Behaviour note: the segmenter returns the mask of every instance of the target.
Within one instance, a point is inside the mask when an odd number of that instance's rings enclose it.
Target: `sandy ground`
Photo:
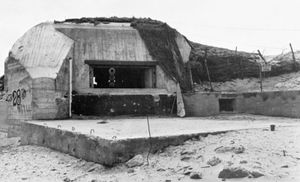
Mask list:
[[[161,118],[157,117],[149,117],[150,128],[152,137],[166,136],[170,136],[195,133],[200,133],[215,132],[233,130],[253,128],[268,128],[270,124],[275,124],[278,126],[297,125],[299,120],[299,119],[276,117],[255,116],[248,114],[238,114],[234,115],[223,115],[208,117],[188,117],[184,118],[172,117]],[[138,117],[124,118],[119,118],[98,119],[90,120],[53,120],[30,121],[28,122],[54,128],[59,128],[63,130],[73,131],[90,135],[90,134],[98,136],[102,138],[114,140],[132,138],[148,138],[147,117]]]
[[[295,73],[283,74],[278,76],[263,78],[263,90],[266,91],[274,91],[295,90],[300,90],[300,71]],[[260,91],[260,79],[254,78],[246,78],[244,79],[235,79],[230,81],[224,82],[213,82],[212,85],[214,90],[217,91],[243,92],[249,92]],[[205,87],[206,89],[210,88],[209,86],[209,82],[204,82],[203,85],[197,85],[196,88],[197,91],[204,91]]]
[[[110,168],[75,158],[71,156],[57,152],[47,148],[35,146],[18,146],[18,138],[5,139],[5,134],[0,134],[0,181],[61,181],[132,181],[198,181],[194,179],[190,179],[189,171],[194,172],[201,173],[203,179],[199,180],[207,182],[214,181],[222,181],[218,176],[219,172],[226,166],[238,166],[252,171],[256,171],[264,174],[265,176],[258,178],[225,179],[228,181],[256,181],[260,182],[267,181],[300,181],[300,125],[276,127],[276,131],[272,132],[267,129],[255,129],[235,131],[217,135],[211,135],[187,141],[183,145],[177,146],[171,146],[163,150],[149,156],[149,166],[146,161],[146,154],[143,154],[143,165],[131,168],[123,164]],[[245,151],[237,154],[231,151],[219,153],[215,150],[221,147],[233,147],[236,146],[243,146]],[[219,158],[221,162],[213,167],[206,163],[214,157]],[[220,117],[224,119],[225,115]]]

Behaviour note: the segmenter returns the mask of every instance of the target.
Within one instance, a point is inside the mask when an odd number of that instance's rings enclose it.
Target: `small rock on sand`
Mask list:
[[[183,152],[182,150],[180,154],[183,155],[191,155],[195,153],[195,151],[183,150]]]
[[[134,173],[135,172],[134,169],[130,169],[126,172],[129,173]]]
[[[207,163],[207,164],[211,166],[215,166],[219,164],[220,162],[221,164],[221,160],[217,157],[214,156],[214,157],[208,160]]]
[[[71,182],[71,179],[67,177],[66,178],[65,177],[63,181],[66,182]]]
[[[243,178],[249,176],[249,171],[248,171],[245,169],[238,167],[234,167],[236,168],[226,168],[221,171],[218,176],[218,178],[228,179],[233,178]]]
[[[193,172],[190,174],[190,178],[193,179],[202,179],[202,174],[198,172]]]
[[[239,167],[233,167],[231,168],[226,168],[222,170],[219,174],[218,178],[228,179],[233,178],[243,178],[248,176],[249,177],[257,178],[265,175],[259,172],[255,171],[253,171],[251,172],[243,168]]]
[[[225,146],[225,147],[223,146],[216,148],[215,151],[217,153],[234,152],[232,153],[238,154],[243,153],[245,150],[244,146],[240,145],[241,146]]]
[[[251,176],[254,178],[258,178],[262,176],[263,176],[265,175],[259,172],[253,171],[254,172],[250,172]]]
[[[245,160],[243,160],[239,162],[241,163],[239,164],[244,164],[249,163]]]
[[[144,164],[144,160],[143,156],[139,154],[140,155],[137,155],[128,161],[126,163],[127,166],[131,168],[134,167],[140,166]]]
[[[191,157],[186,156],[182,156],[184,157],[181,157],[181,161],[187,161],[191,159]]]

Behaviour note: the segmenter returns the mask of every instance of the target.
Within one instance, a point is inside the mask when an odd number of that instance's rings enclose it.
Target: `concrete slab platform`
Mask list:
[[[285,118],[279,117],[269,117],[253,115],[223,115],[216,117],[203,117],[173,118],[169,118],[149,117],[150,129],[152,137],[173,136],[189,134],[204,133],[245,129],[258,128],[262,128],[269,127],[271,123],[280,126],[285,126],[297,124],[300,124],[300,119]],[[53,128],[58,128],[63,130],[79,132],[79,133],[98,136],[104,139],[112,139],[117,140],[121,139],[144,138],[148,138],[147,117],[134,117],[132,118],[115,118],[105,119],[83,120],[53,120],[33,121],[29,121],[29,123],[46,126]]]
[[[148,151],[155,152],[165,147],[172,145],[179,145],[189,139],[210,134],[214,134],[223,133],[228,131],[258,128],[269,128],[272,123],[277,127],[282,126],[300,126],[300,120],[298,119],[244,115],[226,115],[222,116],[199,118],[165,118],[151,117],[149,118],[151,134],[151,140],[149,140],[146,117],[132,118],[117,118],[90,120],[63,120],[41,121],[30,121],[22,124],[21,144],[31,144],[45,146],[72,155],[76,157],[106,165],[111,166],[117,163],[124,162],[137,154]]]

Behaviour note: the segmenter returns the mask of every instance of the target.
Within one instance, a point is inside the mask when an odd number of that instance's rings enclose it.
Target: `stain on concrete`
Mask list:
[[[145,115],[149,114],[166,115],[170,115],[176,112],[176,104],[174,107],[173,105],[175,97],[166,95],[155,95],[157,96],[149,95],[96,95],[88,94],[82,95],[78,94],[78,95],[73,96],[72,109],[72,113],[80,115],[90,115],[99,116],[106,115],[110,116],[121,115]],[[171,111],[173,107],[173,112]]]
[[[257,93],[255,92],[251,93],[242,93],[242,94],[245,98],[256,97],[257,95]]]
[[[260,94],[263,101],[267,101],[269,97],[269,94],[265,93],[261,93],[263,94]]]
[[[185,105],[186,115],[189,116],[206,116],[215,115],[219,114],[219,101],[218,94],[199,93],[196,93],[192,94],[183,94],[183,98]]]

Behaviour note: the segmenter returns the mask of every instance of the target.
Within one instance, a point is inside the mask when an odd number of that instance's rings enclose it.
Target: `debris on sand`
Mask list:
[[[252,175],[250,176],[254,178],[258,178],[265,175],[259,172],[254,171],[249,173]]]
[[[226,147],[222,146],[217,148],[215,150],[216,153],[221,153],[232,152],[236,154],[239,154],[244,152],[245,150],[244,146],[240,145],[241,146],[224,146]]]
[[[217,157],[214,156],[214,157],[208,160],[207,163],[207,164],[211,166],[215,166],[219,164],[220,162],[221,164],[221,160]]]
[[[249,171],[248,171],[245,169],[239,167],[235,167],[233,168],[226,168],[221,171],[218,176],[218,178],[228,179],[233,178],[243,178],[249,176]]]
[[[193,172],[190,174],[190,178],[193,179],[202,179],[202,173],[197,172]]]
[[[232,167],[230,168],[226,168],[221,171],[218,176],[218,178],[226,179],[237,178],[241,178],[248,177],[257,178],[263,176],[265,176],[261,173],[256,171],[252,171],[252,172],[240,167]]]
[[[191,155],[195,153],[195,151],[185,150],[183,150],[183,152],[182,150],[180,154],[183,155]]]
[[[126,166],[131,168],[134,167],[140,166],[144,164],[144,160],[143,156],[139,154],[140,155],[137,155],[131,159],[127,162],[126,161]]]

